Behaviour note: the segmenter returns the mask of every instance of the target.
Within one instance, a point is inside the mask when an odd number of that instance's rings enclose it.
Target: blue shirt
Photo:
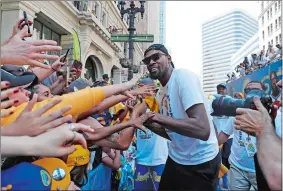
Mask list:
[[[229,159],[230,162],[238,168],[245,171],[255,173],[254,155],[256,152],[256,137],[250,136],[246,133],[242,131],[236,130],[234,127],[234,117],[230,117],[226,124],[226,126],[221,130],[226,134],[231,136],[234,132],[233,142],[231,148],[231,153]],[[249,154],[247,150],[249,143],[253,148],[254,152],[250,153]]]
[[[160,136],[147,129],[147,134],[140,130],[137,130],[137,149],[136,160],[137,164],[139,164],[149,166],[156,166],[161,164],[165,164],[168,156],[168,147],[167,140]]]

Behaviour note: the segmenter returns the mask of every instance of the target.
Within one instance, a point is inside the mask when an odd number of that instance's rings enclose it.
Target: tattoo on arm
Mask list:
[[[167,139],[171,141],[171,139],[167,133],[165,129],[166,128],[161,127],[159,124],[155,123],[144,123],[144,126],[151,130],[152,131],[160,136],[162,136],[162,137]]]
[[[105,139],[113,143],[117,144],[118,142],[119,137],[120,135],[116,133],[113,134]]]

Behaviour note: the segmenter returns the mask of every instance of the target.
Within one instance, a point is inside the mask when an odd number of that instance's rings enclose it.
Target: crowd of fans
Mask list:
[[[75,60],[69,72],[64,72],[68,61],[65,54],[57,56],[47,54],[47,52],[62,51],[61,47],[51,40],[31,40],[25,38],[30,36],[27,25],[33,25],[30,21],[26,24],[22,18],[15,26],[11,37],[1,45],[1,157],[1,190],[159,190],[159,181],[161,190],[189,190],[216,190],[217,178],[225,180],[229,177],[229,189],[234,190],[240,187],[249,190],[252,186],[257,189],[259,182],[256,166],[259,164],[270,188],[275,189],[281,188],[281,168],[277,168],[280,162],[278,155],[281,138],[281,118],[276,117],[273,125],[266,110],[258,99],[253,100],[258,111],[238,108],[236,117],[210,116],[208,104],[197,77],[192,73],[182,69],[175,69],[167,49],[161,44],[151,45],[145,52],[144,63],[149,71],[150,78],[140,75],[129,81],[121,84],[111,85],[109,76],[105,74],[102,81],[98,80],[93,83],[81,78],[82,63]],[[234,99],[244,99],[252,90],[264,91],[261,82],[250,82],[245,89],[245,95],[238,93],[234,95]],[[225,84],[218,84],[217,93],[227,97],[227,89]],[[159,90],[151,78],[158,79],[162,86]],[[274,76],[274,88],[283,86]],[[268,145],[272,145],[273,150],[266,152]],[[172,104],[166,91],[170,92]],[[244,63],[251,63],[246,57]],[[280,89],[275,89],[276,96]],[[53,61],[52,65],[47,61]]]
[[[75,60],[68,75],[66,67],[68,61],[65,54],[60,56],[47,54],[47,52],[62,51],[61,47],[51,40],[31,40],[26,38],[31,36],[23,18],[15,25],[12,36],[1,45],[1,127],[2,163],[1,186],[2,190],[111,190],[112,183],[116,181],[116,187],[122,190],[129,190],[133,184],[129,179],[133,172],[131,163],[134,159],[132,155],[132,146],[135,142],[134,133],[137,129],[145,131],[142,125],[150,116],[150,114],[141,114],[139,105],[147,100],[147,105],[151,106],[150,99],[142,99],[154,95],[156,88],[153,84],[143,85],[141,75],[123,84],[111,85],[107,74],[103,76],[103,81],[98,81],[91,83],[81,78],[82,63]],[[33,25],[30,20],[27,25]]]
[[[227,74],[228,80],[225,82],[228,83],[246,75],[250,74],[255,71],[273,63],[279,60],[282,60],[282,46],[278,43],[275,49],[271,43],[266,51],[262,50],[260,52],[258,55],[254,53],[249,56],[251,57],[245,57],[243,61],[237,67],[236,65],[235,71],[232,72]]]

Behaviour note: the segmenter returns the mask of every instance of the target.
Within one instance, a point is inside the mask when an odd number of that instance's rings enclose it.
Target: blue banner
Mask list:
[[[262,83],[265,87],[265,91],[267,95],[271,95],[274,101],[280,99],[281,97],[281,91],[276,85],[277,82],[282,79],[282,60],[280,60],[264,67],[250,74],[231,82],[227,84],[227,88],[229,96],[233,96],[233,94],[237,92],[242,92],[244,95],[244,90],[247,84],[251,81],[258,81]]]

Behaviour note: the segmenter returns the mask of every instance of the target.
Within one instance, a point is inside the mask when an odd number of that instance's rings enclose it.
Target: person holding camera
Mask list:
[[[230,117],[226,124],[223,128],[219,134],[218,139],[220,145],[226,142],[230,135],[234,134],[233,141],[231,148],[231,153],[229,159],[230,165],[230,169],[228,173],[228,186],[229,190],[248,190],[252,187],[257,190],[257,184],[255,171],[254,156],[256,152],[256,144],[257,142],[255,137],[250,136],[245,132],[240,130],[236,130],[234,125],[235,117]],[[264,91],[264,86],[260,82],[252,81],[247,84],[245,91],[245,97],[247,97],[250,91],[253,90]]]
[[[275,129],[272,120],[269,114],[266,109],[261,102],[259,98],[255,97],[254,102],[255,106],[257,110],[248,109],[240,108],[236,110],[237,114],[235,121],[235,127],[238,131],[242,131],[252,136],[255,136],[257,141],[256,148],[257,148],[257,152],[255,156],[255,164],[256,174],[258,182],[258,186],[259,190],[282,190],[282,160],[281,156],[282,148],[282,133],[281,114],[280,110],[277,111],[277,115],[275,119]],[[277,86],[282,87],[282,81],[279,81]]]

